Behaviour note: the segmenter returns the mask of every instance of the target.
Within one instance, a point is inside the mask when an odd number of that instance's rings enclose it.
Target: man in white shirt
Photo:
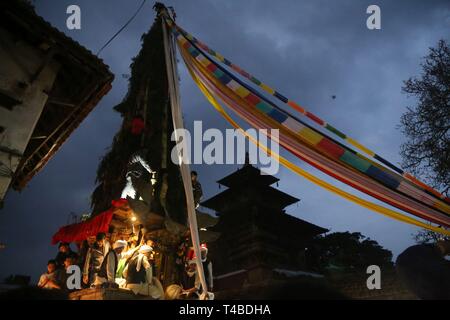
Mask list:
[[[57,264],[55,260],[49,260],[47,266],[47,272],[41,275],[38,285],[39,288],[48,289],[60,289],[60,287],[57,282],[57,276],[58,272],[57,268]]]
[[[126,285],[125,287],[131,290],[136,294],[151,296],[155,299],[161,299],[164,295],[164,291],[161,284],[157,278],[153,276],[152,267],[149,261],[149,258],[153,248],[147,245],[142,245],[139,250],[139,254],[132,258],[131,259],[125,268],[123,274],[126,280]]]
[[[106,284],[106,286],[115,286],[115,280],[118,263],[121,253],[128,243],[124,240],[117,240],[114,244],[112,249],[110,249],[103,260],[101,265],[100,270],[96,276],[95,283],[94,281],[94,286],[102,286]]]

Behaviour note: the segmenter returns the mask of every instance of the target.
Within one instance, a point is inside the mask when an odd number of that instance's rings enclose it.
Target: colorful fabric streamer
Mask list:
[[[339,145],[313,129],[302,124],[270,105],[268,101],[252,92],[241,84],[238,79],[230,77],[221,70],[210,60],[209,60],[179,34],[178,39],[181,43],[181,46],[208,72],[210,76],[214,77],[218,84],[216,86],[226,90],[228,95],[234,95],[234,100],[240,100],[253,114],[258,113],[257,117],[264,117],[266,122],[270,124],[269,128],[278,128],[288,135],[293,135],[304,143],[315,149],[331,159],[342,163],[360,172],[387,187],[409,197],[424,205],[446,214],[450,213],[450,207],[445,203],[411,184],[400,176],[381,169],[358,155],[353,153],[344,146]],[[298,148],[292,145],[294,153]],[[363,191],[367,193],[368,189]],[[290,149],[288,145],[286,149]],[[406,210],[402,206],[401,209]]]
[[[292,163],[283,157],[275,153],[260,143],[240,127],[226,112],[220,105],[209,90],[199,79],[193,71],[195,69],[187,57],[183,54],[183,58],[194,81],[208,100],[215,108],[233,127],[237,129],[251,141],[263,150],[269,155],[280,162],[284,166],[313,183],[325,189],[346,199],[362,206],[368,209],[384,215],[396,220],[423,228],[446,235],[450,235],[450,231],[442,228],[433,226],[407,216],[392,210],[368,201],[353,195],[342,190],[316,177]]]
[[[392,179],[392,175],[367,161],[363,158],[328,139],[319,133],[291,118],[272,106],[255,92],[237,81],[224,70],[216,65],[191,43],[180,34],[175,33],[179,42],[179,46],[185,60],[191,59],[191,69],[208,89],[221,98],[234,111],[252,125],[258,128],[275,128],[279,127],[281,132],[280,139],[282,146],[300,158],[320,169],[324,172],[354,187],[383,201],[424,219],[448,227],[450,223],[450,218],[443,212],[448,211],[445,203],[441,203],[434,197],[406,181],[398,180],[399,176]]]
[[[402,170],[382,157],[343,133],[331,125],[305,109],[259,80],[224,57],[216,51],[211,49],[205,44],[178,26],[172,21],[168,21],[169,25],[178,33],[180,33],[188,40],[202,49],[217,60],[249,80],[263,90],[302,114],[317,124],[348,143],[385,165],[394,170],[410,182],[438,198],[450,203],[450,199],[436,190],[422,182],[410,174]]]
[[[291,139],[289,140],[288,136],[282,134],[279,141],[281,145],[301,159],[305,161],[326,173],[362,191],[396,207],[414,214],[420,217],[436,223],[447,224],[449,220],[448,217],[443,216],[424,206],[417,204],[385,187],[381,186],[367,178],[359,176],[352,171],[344,167],[335,164],[331,161]],[[256,128],[267,128],[267,125],[249,112],[249,108],[242,108],[237,102],[240,98],[237,96],[230,98],[226,96],[231,92],[225,94],[209,83],[209,79],[205,76],[205,68],[202,72],[197,72],[205,85],[212,89],[226,104],[242,118]],[[194,71],[203,67],[194,61]]]

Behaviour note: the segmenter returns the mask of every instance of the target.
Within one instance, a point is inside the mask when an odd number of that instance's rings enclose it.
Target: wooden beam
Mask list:
[[[73,103],[60,101],[55,99],[50,99],[46,102],[49,104],[58,105],[63,106],[72,107],[72,108],[77,106],[77,105]]]

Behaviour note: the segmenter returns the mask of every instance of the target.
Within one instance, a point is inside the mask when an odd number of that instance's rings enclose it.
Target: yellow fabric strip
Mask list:
[[[318,178],[292,163],[288,160],[270,150],[266,146],[262,145],[238,125],[226,112],[205,86],[201,82],[190,67],[189,58],[184,51],[184,48],[180,48],[184,60],[188,70],[194,81],[208,100],[214,107],[233,127],[237,129],[251,141],[273,158],[281,163],[282,165],[313,183],[327,190],[359,205],[368,209],[384,215],[396,220],[446,235],[450,235],[450,231],[443,228],[433,226],[400,213],[390,209],[363,199],[342,190],[337,187],[326,182]]]
[[[365,147],[356,141],[351,138],[347,137],[345,140],[350,144],[357,148],[358,148],[363,151],[367,154],[374,158],[375,154],[375,153],[369,149]]]
[[[224,62],[224,57],[221,55],[217,53],[215,54],[217,55],[215,55],[217,59],[221,62]]]
[[[271,88],[265,84],[263,83],[261,83],[260,87],[267,92],[272,95],[276,92]]]

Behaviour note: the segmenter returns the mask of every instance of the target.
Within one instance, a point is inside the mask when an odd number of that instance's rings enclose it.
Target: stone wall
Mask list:
[[[328,276],[327,280],[330,284],[332,286],[340,292],[351,299],[374,300],[414,300],[418,299],[415,295],[408,290],[399,280],[395,272],[383,273],[381,277],[381,289],[375,289],[369,290],[366,285],[367,277],[370,275],[364,274],[336,275]]]
[[[7,170],[8,174],[0,175],[0,201],[4,198],[11,182],[12,177],[18,166],[47,100],[50,91],[52,87],[57,73],[60,66],[57,62],[51,61],[45,65],[34,81],[29,81],[45,61],[46,57],[40,50],[29,45],[22,41],[17,41],[14,36],[4,29],[0,27],[0,37],[2,45],[0,47],[0,92],[2,97],[8,96],[19,103],[10,108],[0,103],[0,167],[2,171]]]
[[[250,283],[242,279],[239,281],[232,281],[231,276],[228,280],[230,286],[227,288],[218,286],[219,291],[214,292],[218,300],[225,299],[282,299],[291,299],[295,300],[312,299],[324,300],[347,299],[370,300],[415,300],[418,298],[404,287],[397,277],[394,271],[382,273],[381,280],[381,289],[368,290],[366,283],[368,275],[364,273],[342,274],[334,274],[328,275],[324,278],[317,278],[305,276],[282,278],[278,277],[255,283]],[[236,275],[238,276],[245,275],[245,273]]]

